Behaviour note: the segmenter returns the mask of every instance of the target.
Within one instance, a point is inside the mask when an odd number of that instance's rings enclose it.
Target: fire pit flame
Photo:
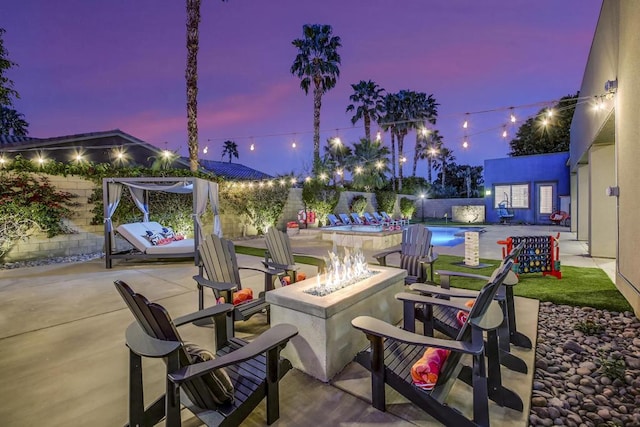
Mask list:
[[[324,296],[343,288],[354,284],[371,276],[376,273],[369,270],[364,254],[358,249],[350,253],[349,249],[345,248],[344,256],[340,257],[335,250],[329,252],[329,260],[326,262],[327,270],[322,283],[320,276],[316,276],[316,286],[304,291],[315,296]]]

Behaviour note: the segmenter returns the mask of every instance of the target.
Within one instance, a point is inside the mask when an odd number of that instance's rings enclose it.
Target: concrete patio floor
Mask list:
[[[0,389],[0,426],[61,426],[78,425],[105,426],[124,425],[127,417],[128,399],[128,352],[124,344],[124,330],[133,319],[112,284],[115,279],[123,280],[148,298],[165,306],[174,318],[193,311],[197,308],[196,284],[191,277],[198,271],[191,263],[117,262],[112,270],[105,270],[103,259],[84,263],[62,264],[0,271],[0,374],[3,379]],[[281,382],[281,418],[275,425],[284,426],[326,425],[357,426],[382,425],[440,425],[423,412],[389,391],[387,412],[380,412],[370,407],[369,375],[359,365],[352,363],[327,385],[293,369]],[[525,402],[525,411],[521,413],[490,404],[492,426],[527,426],[535,351],[513,350],[527,362],[530,374],[524,375],[503,370],[505,385],[515,390]],[[495,242],[509,235],[555,234],[553,227],[522,229],[518,226],[489,226],[481,238],[480,257],[500,259],[500,247]],[[595,260],[585,255],[584,245],[560,226],[561,232],[561,259],[564,265],[609,267],[612,260]],[[518,299],[518,326],[535,342],[537,328],[537,300]],[[164,389],[162,361],[145,361],[145,397],[149,402]],[[303,234],[292,239],[295,252],[324,255],[331,245]],[[210,328],[188,325],[180,329],[184,339],[212,348],[212,334]],[[236,323],[236,335],[249,338],[268,328],[265,315],[256,315],[249,321]],[[470,410],[469,388],[461,384],[452,392],[453,404]],[[264,401],[243,424],[249,426],[266,425]],[[258,290],[262,282],[262,275],[242,273],[243,283]],[[259,258],[239,255],[239,264],[249,266],[259,264]],[[436,248],[438,252],[459,255],[465,245],[450,248]],[[243,240],[237,244],[265,247],[262,239]],[[308,276],[315,274],[313,266],[302,266]],[[196,419],[190,418],[183,425],[199,425]],[[213,298],[208,294],[206,304],[213,304]]]

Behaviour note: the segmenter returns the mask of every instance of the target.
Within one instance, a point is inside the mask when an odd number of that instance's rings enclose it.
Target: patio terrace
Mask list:
[[[196,284],[191,277],[198,270],[190,263],[115,263],[113,270],[105,270],[103,259],[90,262],[52,265],[0,271],[0,289],[3,297],[0,301],[0,374],[4,380],[0,389],[0,424],[8,426],[44,425],[61,426],[84,424],[95,426],[122,425],[126,423],[128,403],[128,351],[124,344],[124,330],[133,319],[111,283],[117,279],[123,280],[150,299],[162,303],[174,317],[194,311],[197,306]],[[323,383],[293,369],[281,383],[281,416],[276,426],[301,426],[310,424],[363,426],[372,425],[440,425],[423,412],[393,393],[388,395],[388,412],[380,412],[370,406],[369,373],[353,362],[329,383]],[[611,260],[596,260],[586,257],[583,244],[564,228],[504,226],[489,226],[481,239],[480,255],[484,258],[500,259],[500,246],[495,242],[509,235],[549,234],[562,230],[561,261],[565,265],[610,267]],[[526,376],[503,369],[504,383],[519,394],[526,405],[522,414],[490,403],[492,426],[526,426],[528,422],[535,352],[515,349],[515,353],[527,362],[530,372]],[[538,301],[518,298],[518,325],[535,342],[537,326]],[[145,397],[149,401],[164,389],[162,361],[145,362]],[[330,248],[330,242],[323,242],[312,235],[303,234],[292,239],[295,252],[322,255]],[[236,323],[236,335],[249,338],[268,328],[265,316],[257,315],[249,321]],[[186,340],[212,347],[212,330],[190,325],[181,330]],[[253,426],[265,425],[265,402],[242,425]],[[456,404],[469,405],[470,388],[457,384],[454,395]],[[258,290],[262,282],[262,275],[243,273],[243,283]],[[260,259],[239,254],[239,265],[258,265]],[[459,255],[465,245],[450,248],[436,248],[441,253]],[[240,242],[244,245],[264,247],[262,238]],[[308,276],[315,273],[313,266],[302,266]],[[192,417],[183,425],[200,425]],[[215,303],[209,292],[206,306]],[[397,260],[391,259],[390,264],[397,265]],[[185,410],[183,419],[190,415]]]

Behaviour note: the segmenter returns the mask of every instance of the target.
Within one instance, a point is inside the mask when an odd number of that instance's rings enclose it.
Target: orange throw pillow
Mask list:
[[[234,293],[233,294],[233,305],[237,305],[243,302],[248,301],[253,299],[253,293],[252,289],[248,288],[246,288]]]
[[[429,391],[433,389],[437,382],[440,371],[450,352],[449,350],[428,347],[423,356],[411,367],[411,376],[414,384],[421,389]]]

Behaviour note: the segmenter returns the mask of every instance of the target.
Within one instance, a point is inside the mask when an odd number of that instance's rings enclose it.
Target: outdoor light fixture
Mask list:
[[[293,142],[292,144],[292,148],[296,149],[295,148],[297,147],[296,142]]]
[[[383,167],[383,163],[381,161],[377,161],[376,163],[376,167],[377,169],[381,169]]]
[[[618,87],[618,83],[617,79],[613,80],[609,80],[605,82],[604,88],[607,93],[611,93],[612,94],[616,92]]]
[[[514,114],[513,113],[510,115],[510,119],[511,123],[515,123],[516,122],[516,118]]]
[[[358,174],[362,173],[363,169],[361,166],[357,166],[355,169],[355,173]]]
[[[327,179],[327,175],[325,173],[321,173],[319,176],[320,180],[322,180],[323,181]]]
[[[292,177],[290,181],[292,185],[295,185],[297,183],[297,179],[294,177]]]
[[[311,177],[309,176],[308,175],[305,179],[306,182],[310,182],[311,181]]]
[[[250,146],[250,151],[254,151],[255,149],[255,145],[252,143]]]
[[[485,190],[485,196],[491,196],[492,192],[490,189],[486,189],[488,190]]]
[[[376,135],[376,141],[378,141],[378,143],[381,139],[381,133],[379,130]]]
[[[463,124],[463,128],[466,129],[468,128],[468,122],[466,119]]]
[[[421,215],[422,221],[424,224],[425,219],[424,218],[424,206],[425,194],[421,193],[423,194],[420,194],[421,204]]]
[[[467,140],[464,140],[463,145],[462,143],[463,148],[468,148],[468,144],[469,145]]]
[[[284,178],[280,180],[280,183],[283,187],[286,183],[286,182]]]
[[[203,154],[207,154],[208,152],[208,146],[205,146],[203,150]]]
[[[343,175],[343,171],[342,169],[338,169],[336,172],[337,175],[341,176]]]

